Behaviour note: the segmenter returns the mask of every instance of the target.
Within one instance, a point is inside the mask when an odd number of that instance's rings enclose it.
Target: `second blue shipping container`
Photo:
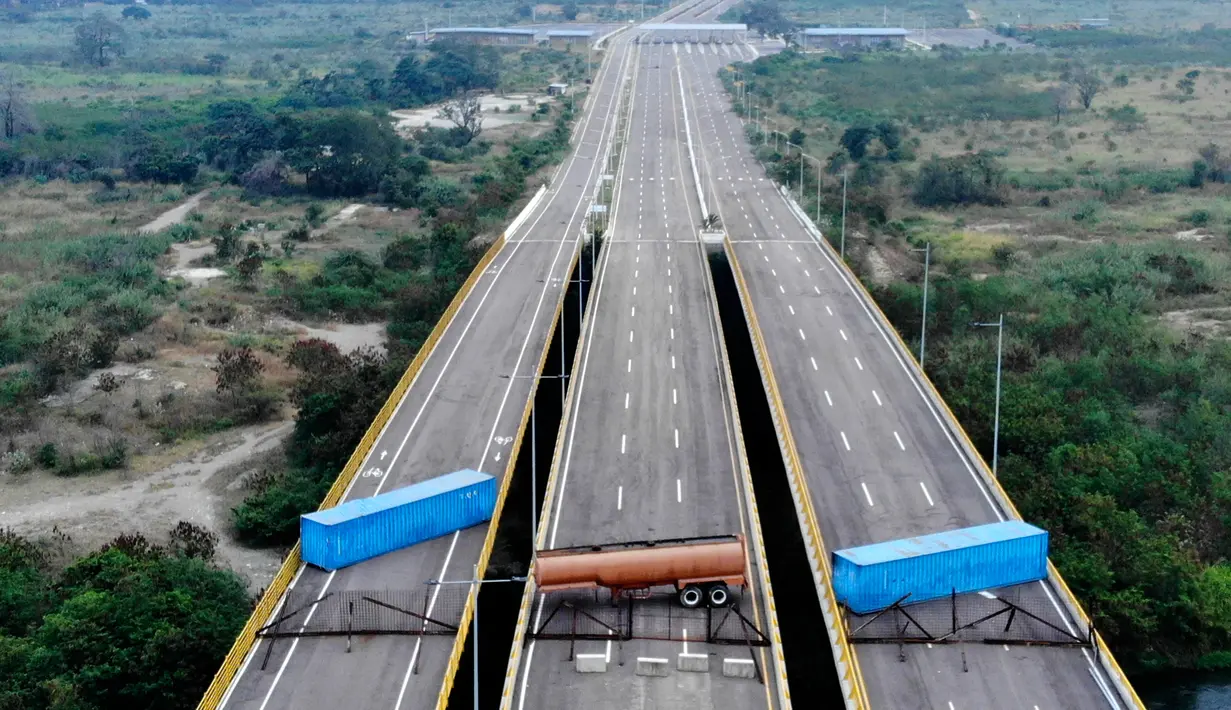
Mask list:
[[[1020,521],[1007,521],[836,551],[833,555],[833,583],[836,599],[860,615],[884,609],[906,596],[905,605],[949,596],[953,592],[961,594],[1034,581],[1047,578],[1048,532]]]
[[[331,571],[490,520],[494,512],[497,494],[496,479],[490,475],[466,469],[376,496],[349,501],[333,508],[301,516],[301,537],[302,557],[305,562]]]

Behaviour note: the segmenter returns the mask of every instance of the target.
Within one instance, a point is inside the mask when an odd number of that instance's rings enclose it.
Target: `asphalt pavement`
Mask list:
[[[669,45],[640,46],[628,149],[623,159],[610,239],[602,251],[597,287],[590,308],[570,415],[566,422],[555,496],[549,504],[547,548],[622,541],[750,532],[732,415],[704,249],[698,238],[700,211],[687,156],[677,63],[683,52]],[[571,643],[557,640],[531,640],[522,660],[514,701],[515,708],[774,708],[773,688],[756,680],[724,678],[720,668],[723,657],[748,658],[748,649],[683,641],[631,641],[614,650],[611,642],[579,641],[575,652],[604,654],[611,661],[605,674],[579,675],[570,661]],[[682,652],[714,654],[709,673],[675,671],[676,656]],[[636,657],[669,658],[671,671],[666,678],[634,675]],[[530,618],[536,629],[558,604],[559,594],[538,595]],[[741,609],[750,617],[765,619],[752,586]]]
[[[579,126],[573,154],[566,159],[539,205],[488,266],[429,357],[374,446],[344,500],[372,496],[462,468],[473,468],[502,478],[514,437],[518,434],[537,371],[576,251],[585,208],[601,167],[602,147],[614,125],[612,107],[628,43],[616,40],[598,74]],[[346,637],[308,637],[276,640],[271,653],[266,640],[256,644],[222,704],[229,709],[280,709],[416,710],[435,706],[444,684],[447,659],[455,643],[463,643],[464,635],[443,637],[379,636],[360,638],[348,652]],[[304,566],[291,586],[297,597],[314,598],[349,590],[422,589],[429,579],[470,579],[489,528],[482,525],[330,573]],[[436,597],[432,595],[428,616],[436,612]]]
[[[740,120],[729,109],[731,100],[714,77],[729,60],[710,48],[688,56],[684,77],[697,104],[695,119],[704,153],[703,179],[734,245],[764,337],[825,542],[832,550],[1000,520],[1004,518],[975,468],[966,457],[885,330],[829,255],[810,237],[750,153]],[[1087,649],[965,644],[953,646],[857,645],[856,649],[873,707],[978,710],[985,708],[1021,708],[1039,710],[1112,707],[1100,686],[1109,683]],[[994,591],[1036,608],[1049,608],[1057,622],[1076,635],[1084,634],[1058,602],[1050,585],[1041,583]]]

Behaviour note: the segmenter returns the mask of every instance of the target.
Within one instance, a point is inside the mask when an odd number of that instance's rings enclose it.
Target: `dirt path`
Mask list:
[[[174,225],[182,223],[189,213],[198,207],[203,198],[207,195],[209,191],[203,191],[194,195],[176,207],[165,212],[152,221],[138,228],[138,233],[152,233],[160,231]]]
[[[282,555],[276,550],[253,550],[239,545],[229,537],[230,509],[244,494],[242,482],[253,466],[251,458],[273,451],[293,429],[292,421],[240,429],[213,437],[194,455],[151,472],[123,471],[68,478],[41,471],[22,478],[6,477],[0,488],[0,527],[8,527],[20,534],[36,537],[47,535],[56,527],[70,536],[74,544],[92,550],[122,532],[141,532],[155,542],[163,542],[168,531],[182,519],[219,533],[218,556],[220,564],[230,567],[247,579],[252,590],[265,586],[276,571]]]

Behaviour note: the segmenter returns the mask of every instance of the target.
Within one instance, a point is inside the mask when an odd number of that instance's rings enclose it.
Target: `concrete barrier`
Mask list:
[[[710,658],[708,654],[680,653],[677,658],[677,662],[676,666],[677,670],[684,672],[690,672],[709,673],[709,662]]]
[[[723,658],[723,677],[733,678],[756,679],[756,670],[752,659],[732,658]]]
[[[607,663],[605,654],[577,654],[575,657],[575,670],[579,673],[604,673],[607,669]]]
[[[637,657],[635,673],[640,676],[657,677],[667,677],[669,674],[669,669],[668,660],[664,658],[659,658]]]

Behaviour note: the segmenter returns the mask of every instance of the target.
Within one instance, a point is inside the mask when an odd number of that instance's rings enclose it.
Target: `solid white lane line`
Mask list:
[[[622,434],[621,437],[621,454],[626,453],[626,435]]]
[[[622,485],[618,487],[617,496],[617,510],[622,510],[622,492],[623,488]]]
[[[898,433],[898,432],[894,431],[894,436],[901,450],[905,451],[906,449],[903,442]]]
[[[854,360],[858,367],[861,371],[864,369],[859,359],[860,358],[855,357]]]
[[[833,407],[833,403],[830,395],[828,391],[826,390],[825,389],[824,394],[828,404]]]
[[[920,480],[920,485],[923,492],[927,500],[930,507],[934,507],[934,502],[924,482]]]
[[[872,393],[878,405],[879,406],[883,406],[882,402],[879,396],[875,390],[872,390]]]
[[[873,501],[866,483],[862,482],[861,481],[861,485],[869,506],[874,507]]]
[[[847,451],[851,450],[848,440],[844,432],[840,432],[844,445]]]

